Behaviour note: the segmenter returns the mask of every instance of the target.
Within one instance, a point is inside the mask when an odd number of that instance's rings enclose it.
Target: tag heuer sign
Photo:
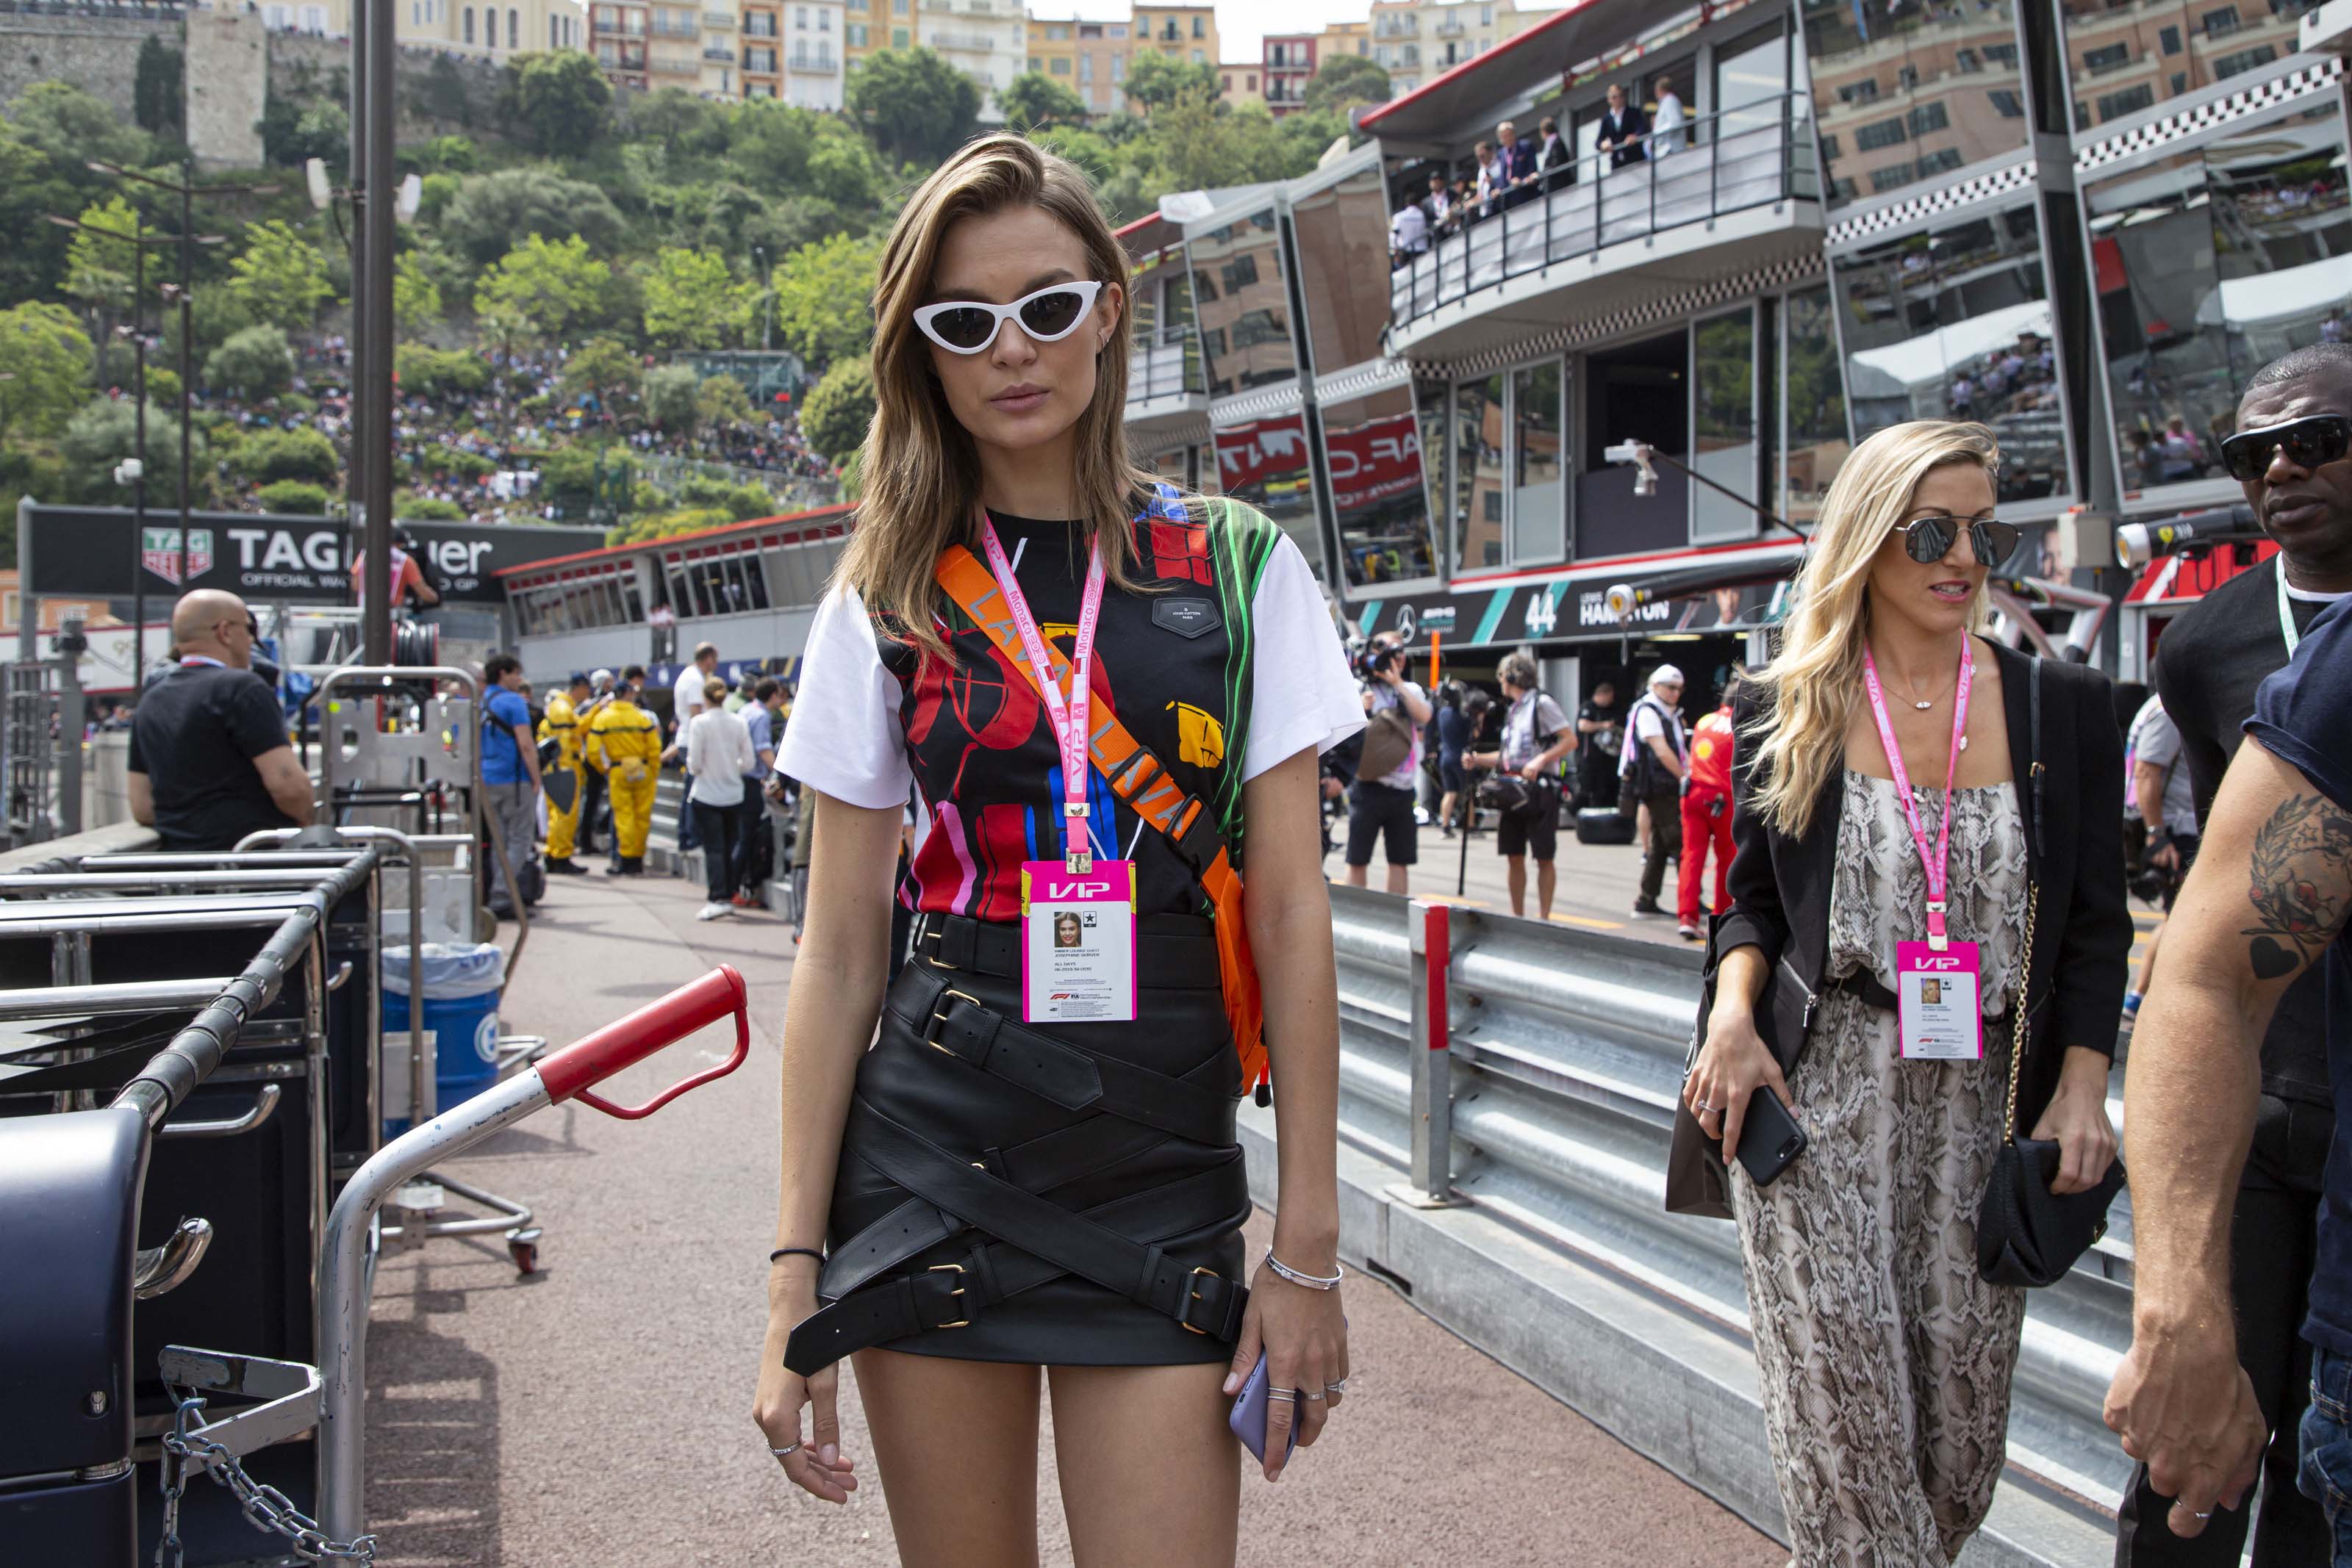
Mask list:
[[[181,540],[179,528],[149,527],[142,531],[142,561],[146,570],[177,586],[181,581]],[[203,577],[213,566],[213,535],[211,529],[190,529],[186,556],[188,574],[191,580]]]

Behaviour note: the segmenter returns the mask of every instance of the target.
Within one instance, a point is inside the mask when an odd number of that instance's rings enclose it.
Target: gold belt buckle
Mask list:
[[[986,1006],[979,998],[950,988],[942,993],[930,1017],[922,1042],[953,1058],[959,1054],[939,1041],[933,1034],[937,1027],[946,1021],[944,1017],[945,1009],[951,1000],[960,998],[978,1007]]]
[[[925,1271],[952,1271],[961,1276],[966,1272],[965,1266],[955,1263],[931,1266]],[[966,1318],[932,1326],[938,1329],[950,1329],[969,1326],[970,1320]],[[965,1286],[960,1281],[950,1292],[951,1298],[961,1299],[965,1293]]]
[[[1187,1316],[1179,1320],[1180,1326],[1187,1331],[1208,1337],[1208,1331],[1195,1326],[1189,1322],[1189,1307]],[[1195,1279],[1203,1274],[1218,1277],[1213,1270],[1206,1267],[1198,1267],[1192,1270],[1189,1279]],[[1202,1299],[1196,1285],[1190,1290],[1189,1299],[1195,1301]]]
[[[924,940],[928,939],[932,944],[933,953],[922,955],[926,962],[934,967],[951,969],[957,967],[933,956],[943,943],[944,933],[940,923],[927,915],[923,930],[917,939],[916,946],[919,952]]]

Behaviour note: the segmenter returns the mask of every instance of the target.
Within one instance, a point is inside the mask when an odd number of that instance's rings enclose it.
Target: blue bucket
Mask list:
[[[489,1088],[496,1080],[499,1030],[498,1009],[503,984],[504,955],[495,944],[426,944],[422,954],[424,974],[422,1023],[435,1037],[436,1108],[443,1113]],[[409,1023],[409,951],[404,944],[394,944],[383,950],[383,1008],[382,1027],[390,1061],[403,1061]],[[385,1124],[387,1137],[405,1130],[409,1124],[404,1118],[390,1118]]]

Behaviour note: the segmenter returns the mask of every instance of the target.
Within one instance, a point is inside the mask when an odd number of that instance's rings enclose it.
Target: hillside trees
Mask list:
[[[879,50],[852,67],[846,86],[847,110],[878,148],[898,161],[929,166],[941,162],[975,131],[982,101],[981,89],[971,78],[927,47]]]

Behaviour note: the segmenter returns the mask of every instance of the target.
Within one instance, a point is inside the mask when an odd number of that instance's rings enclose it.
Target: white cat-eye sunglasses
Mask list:
[[[1017,319],[1024,332],[1038,343],[1057,341],[1074,333],[1087,319],[1104,284],[1097,279],[1053,285],[1003,306],[960,299],[924,306],[913,311],[914,322],[926,337],[945,350],[961,355],[980,354],[992,345],[1006,321]]]

